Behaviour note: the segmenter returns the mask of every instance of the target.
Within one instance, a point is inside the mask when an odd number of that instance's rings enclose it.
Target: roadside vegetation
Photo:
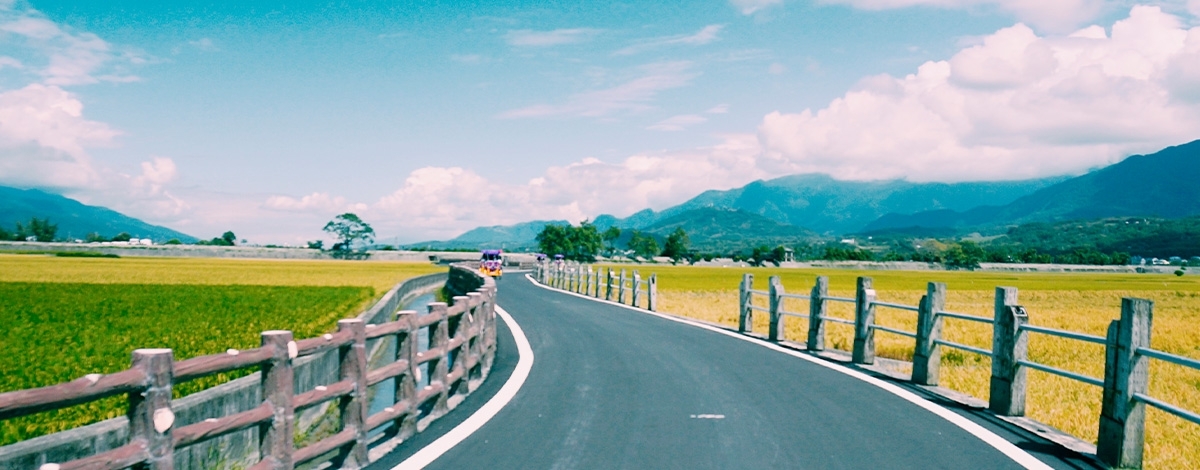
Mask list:
[[[817,275],[830,276],[830,295],[853,298],[856,277],[872,276],[879,300],[916,306],[929,281],[945,282],[948,287],[948,310],[991,318],[995,286],[1018,287],[1020,303],[1027,309],[1032,324],[1103,336],[1110,321],[1119,317],[1121,297],[1147,298],[1154,301],[1153,340],[1154,348],[1200,360],[1200,284],[1200,279],[1162,274],[1020,273],[921,271],[871,271],[802,269],[642,266],[642,275],[657,274],[661,310],[728,326],[737,326],[738,285],[744,272],[754,273],[755,288],[765,291],[769,276],[778,275],[788,292],[808,295]],[[1101,394],[1099,388],[1036,371],[1029,371],[1028,416],[1095,443]],[[1146,468],[1159,469],[1189,468],[1200,459],[1200,427],[1155,409],[1148,409]],[[1035,361],[1096,377],[1104,377],[1104,347],[1041,335],[1030,337],[1030,357]],[[991,359],[942,347],[941,386],[987,400]],[[1151,395],[1193,411],[1200,410],[1200,372],[1158,361],[1151,361]],[[992,326],[950,319],[945,321],[944,334],[949,341],[991,349]],[[911,362],[913,339],[876,331],[877,356]],[[877,321],[884,326],[915,332],[916,313],[877,307]],[[853,345],[853,327],[829,322],[825,347],[849,351]],[[807,319],[787,317],[784,328],[787,339],[803,343],[807,335]],[[829,303],[829,315],[853,320],[853,304]],[[807,314],[808,302],[786,298],[784,308],[788,311]],[[756,314],[754,330],[765,334],[767,326],[766,314]],[[755,304],[765,306],[765,299],[756,299]]]
[[[258,347],[261,330],[290,329],[299,339],[335,330],[337,320],[355,315],[398,282],[422,274],[441,272],[445,268],[421,263],[377,262],[138,258],[65,258],[31,255],[0,255],[0,329],[7,333],[0,346],[0,392],[51,385],[94,373],[110,373],[128,368],[132,349],[163,347],[173,349],[176,360],[224,351]],[[0,421],[0,446],[124,414],[124,398],[116,397],[56,411]],[[175,389],[176,398],[254,372],[245,370],[190,382]]]

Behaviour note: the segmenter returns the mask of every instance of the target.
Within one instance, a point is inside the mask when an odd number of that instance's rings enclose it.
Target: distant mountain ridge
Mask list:
[[[73,199],[35,189],[20,189],[0,186],[0,226],[11,231],[17,222],[26,223],[32,218],[47,219],[58,226],[57,236],[61,238],[84,239],[90,232],[109,237],[125,232],[137,238],[149,238],[159,243],[174,239],[187,243],[196,242],[195,237],[164,227],[150,224],[103,207],[85,205]]]
[[[1078,219],[1095,219],[1109,217],[1139,216],[1173,218],[1200,215],[1200,139],[1186,144],[1166,148],[1153,154],[1131,156],[1116,164],[1040,189],[1006,204],[983,205],[965,210],[937,210],[903,214],[889,214],[869,224],[865,230],[872,231],[916,227],[980,228],[1035,222],[1049,222]]]

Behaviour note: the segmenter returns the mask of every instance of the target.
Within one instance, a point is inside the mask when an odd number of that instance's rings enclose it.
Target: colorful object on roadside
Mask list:
[[[503,273],[503,255],[501,250],[483,250],[481,253],[480,265],[479,269],[482,274],[496,278],[501,278]]]

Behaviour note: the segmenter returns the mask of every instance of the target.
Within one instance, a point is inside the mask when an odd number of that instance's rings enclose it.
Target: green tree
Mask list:
[[[352,213],[345,213],[337,216],[325,225],[323,229],[339,241],[330,249],[335,252],[335,256],[348,254],[352,252],[354,243],[369,244],[374,241],[374,231],[371,226]]]
[[[132,239],[132,236],[126,232],[123,232],[111,238],[112,241],[121,242],[127,242]]]
[[[222,234],[220,238],[224,241],[226,246],[232,246],[236,245],[237,236],[231,231],[227,231]]]
[[[603,249],[603,239],[596,226],[585,220],[578,226],[551,224],[546,225],[536,238],[541,252],[551,255],[561,254],[567,259],[578,261],[593,262]]]
[[[601,236],[606,244],[606,252],[610,257],[616,249],[615,243],[620,237],[622,232],[620,228],[613,226],[606,229]]]
[[[315,240],[313,241],[308,241],[307,244],[307,248],[311,249],[322,250],[323,248],[323,241],[321,240]]]
[[[25,240],[29,237],[34,237],[36,241],[43,242],[49,242],[54,241],[58,228],[57,224],[51,224],[49,218],[43,219],[39,219],[36,217],[32,217],[27,225],[16,223],[16,235],[15,239]]]
[[[566,257],[573,251],[570,238],[570,225],[547,224],[535,238],[541,252],[551,256],[560,254]]]
[[[656,240],[648,234],[634,230],[628,244],[628,248],[633,251],[635,255],[644,259],[650,259],[661,251]]]
[[[661,255],[671,258],[673,264],[677,264],[679,260],[686,258],[689,254],[689,246],[690,240],[685,230],[681,227],[677,227],[666,239]]]

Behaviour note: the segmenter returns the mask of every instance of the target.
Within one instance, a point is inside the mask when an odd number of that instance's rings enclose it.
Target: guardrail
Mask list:
[[[603,272],[598,268],[588,265],[571,262],[544,262],[537,265],[535,271],[535,278],[541,284],[564,290],[646,309],[652,311],[657,311],[657,279],[655,273],[643,279],[636,269],[627,277],[626,270],[615,271],[611,268],[605,268]]]
[[[828,277],[818,276],[808,295],[787,294],[777,275],[771,277],[766,291],[753,289],[753,275],[746,273],[739,287],[740,294],[738,332],[751,334],[755,311],[769,314],[767,340],[784,341],[783,318],[789,316],[809,319],[805,347],[811,351],[824,351],[825,324],[830,322],[854,326],[854,338],[851,362],[858,364],[873,364],[875,359],[874,332],[881,331],[914,339],[912,383],[934,386],[938,384],[942,346],[990,357],[992,364],[988,408],[997,415],[1015,417],[1025,415],[1026,375],[1029,368],[1100,387],[1103,391],[1096,456],[1105,464],[1121,468],[1141,468],[1144,451],[1145,406],[1149,405],[1193,423],[1200,424],[1200,414],[1149,396],[1149,360],[1155,359],[1200,371],[1200,361],[1152,349],[1150,341],[1153,302],[1144,299],[1122,298],[1120,319],[1111,321],[1106,337],[1031,325],[1026,310],[1017,304],[1017,288],[997,286],[992,318],[946,311],[946,284],[930,282],[918,305],[905,305],[878,300],[870,277],[858,277],[855,298],[828,296]],[[1105,377],[1097,378],[1031,361],[1027,353],[1030,332],[1101,345],[1106,349]],[[942,330],[945,319],[993,324],[993,336],[991,349],[956,343],[942,339]],[[917,313],[917,331],[909,332],[883,326],[875,322],[876,311],[879,307]],[[826,314],[828,302],[854,303],[855,320],[831,317]],[[785,299],[808,301],[808,314],[785,310]],[[766,306],[754,303],[756,297],[766,297]]]
[[[74,381],[40,388],[0,393],[0,420],[57,409],[118,395],[128,395],[129,442],[116,448],[71,461],[44,463],[41,470],[142,468],[173,469],[175,450],[203,441],[248,428],[258,428],[259,460],[251,469],[290,469],[300,464],[330,462],[333,467],[358,468],[368,465],[368,432],[381,429],[404,440],[453,407],[485,379],[495,355],[495,283],[489,278],[482,278],[480,287],[462,296],[453,296],[453,303],[435,302],[428,304],[425,316],[410,310],[396,312],[394,321],[371,325],[359,318],[339,320],[337,332],[297,341],[290,331],[264,331],[260,348],[238,350],[175,361],[171,349],[137,349],[132,354],[132,368],[111,374],[90,374]],[[171,391],[175,384],[223,372],[256,367],[261,371],[262,403],[246,411],[176,427]],[[334,434],[299,448],[294,448],[295,411],[335,400],[342,426]],[[293,382],[293,360],[335,350],[339,380],[297,394]],[[367,357],[367,341],[395,337],[395,359],[379,368],[370,368]],[[369,415],[368,388],[395,378],[393,405]],[[428,334],[427,348],[422,350],[417,343],[422,333]],[[451,267],[468,275],[477,276],[472,269]],[[423,368],[428,378],[422,381]]]

